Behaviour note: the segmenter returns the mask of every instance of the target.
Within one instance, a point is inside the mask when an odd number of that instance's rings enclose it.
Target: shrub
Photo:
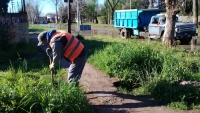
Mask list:
[[[189,53],[184,52],[182,48],[169,48],[165,46],[158,43],[150,44],[143,42],[139,42],[134,40],[134,41],[117,42],[113,42],[107,45],[103,48],[95,51],[94,54],[89,57],[88,61],[97,67],[102,70],[109,76],[114,76],[120,78],[120,87],[130,90],[136,94],[149,95],[160,102],[174,107],[178,107],[181,109],[187,109],[196,108],[200,105],[199,101],[200,97],[200,89],[196,87],[184,87],[179,85],[180,82],[185,81],[200,81],[200,76],[199,66],[200,62],[199,56],[199,52]]]
[[[77,35],[76,38],[80,40],[84,40],[84,37],[81,35]]]
[[[101,24],[106,24],[107,20],[106,22],[106,16],[100,16],[98,17],[97,18],[97,19],[100,25]]]

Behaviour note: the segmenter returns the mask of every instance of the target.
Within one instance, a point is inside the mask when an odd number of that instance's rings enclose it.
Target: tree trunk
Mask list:
[[[175,25],[176,15],[179,10],[178,9],[178,0],[165,0],[166,8],[166,24],[165,31],[163,35],[163,44],[167,45],[171,47],[174,43],[174,37],[175,29]]]
[[[114,17],[114,13],[115,9],[113,8],[112,7],[111,13],[111,17],[110,24],[113,24]]]
[[[149,8],[152,9],[153,7],[153,0],[149,0]]]
[[[198,28],[198,0],[193,0],[193,24],[194,22],[197,26]]]
[[[56,9],[56,23],[58,23],[58,15],[57,6]]]
[[[174,42],[174,37],[175,23],[176,15],[172,15],[172,13],[171,12],[167,12],[166,17],[166,25],[164,34],[163,39],[163,44],[170,46],[172,46]]]

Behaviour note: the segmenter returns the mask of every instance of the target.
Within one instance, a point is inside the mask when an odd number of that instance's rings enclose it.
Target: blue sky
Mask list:
[[[43,4],[40,5],[43,7],[43,14],[50,13],[55,13],[55,5],[52,3],[48,2],[48,4],[44,4],[46,3],[44,0]],[[98,0],[99,4],[103,4],[105,0]],[[51,1],[52,0],[50,0],[50,1]],[[65,0],[63,0],[63,1],[64,1]],[[41,2],[42,4],[42,1]],[[66,2],[66,4],[67,4],[67,3]]]
[[[38,0],[40,4],[40,6],[42,9],[42,15],[45,15],[47,13],[55,13],[55,6],[52,2],[51,0]],[[14,12],[16,10],[17,12],[18,9],[17,4],[20,8],[21,2],[21,0],[14,0],[14,7],[15,5]],[[99,4],[103,4],[105,0],[98,0]],[[10,1],[9,5],[9,9],[11,9],[12,8],[11,3]],[[32,0],[24,0],[27,2],[32,1]],[[62,0],[63,2],[65,1],[63,0]],[[34,0],[35,1],[37,0]]]

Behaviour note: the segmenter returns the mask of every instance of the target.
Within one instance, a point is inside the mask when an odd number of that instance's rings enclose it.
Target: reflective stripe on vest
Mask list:
[[[72,35],[68,33],[63,33],[57,32],[59,33],[54,33],[56,34],[52,36],[53,38],[51,40],[54,38],[61,37],[59,36],[64,36],[65,34],[65,38],[66,37],[68,41],[65,47],[64,48],[64,56],[68,59],[73,63],[75,58],[78,58],[76,57],[80,54],[84,47],[82,43],[76,38]],[[50,42],[50,46],[52,47],[51,44]]]

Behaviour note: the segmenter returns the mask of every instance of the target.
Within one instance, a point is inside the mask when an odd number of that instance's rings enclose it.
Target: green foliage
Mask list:
[[[174,107],[178,106],[176,107],[181,106],[178,108],[182,109],[191,109],[192,107],[200,104],[200,89],[196,87],[187,86],[183,86],[176,84],[169,83],[169,82],[165,80],[161,80],[157,82],[154,87],[150,87],[152,88],[151,91],[152,96],[157,100],[165,104],[170,103],[169,105]],[[186,106],[184,107],[182,108],[182,106]]]
[[[96,19],[97,15],[97,13],[96,8],[95,10],[96,4],[94,3],[88,3],[84,8],[84,12],[82,12],[82,16],[83,15],[88,18],[92,19]]]
[[[134,94],[149,95],[160,102],[170,106],[175,107],[181,109],[191,109],[196,108],[200,105],[199,101],[200,95],[200,89],[197,87],[190,87],[178,85],[183,81],[200,81],[200,74],[199,67],[200,61],[199,56],[200,52],[189,53],[185,52],[182,48],[169,48],[158,43],[149,43],[133,40],[134,41],[128,40],[116,40],[116,38],[101,38],[97,37],[92,37],[92,39],[98,41],[92,45],[85,42],[86,47],[91,49],[92,52],[89,57],[88,61],[101,70],[102,70],[110,77],[114,76],[120,78],[120,87],[127,89],[129,93],[131,89]],[[96,45],[101,41],[105,43],[100,49],[96,49],[100,45]],[[118,88],[122,91],[125,90]]]
[[[37,25],[29,24],[29,32],[40,33],[42,31],[47,31],[52,29],[50,24],[49,23],[49,27]],[[54,26],[54,25],[53,24],[53,26]]]
[[[181,4],[183,5],[179,8],[182,10],[180,10],[183,15],[192,15],[193,3],[193,1],[191,0],[185,0],[184,4]]]
[[[17,70],[11,67],[3,76],[0,76],[1,77],[0,82],[0,112],[35,112],[33,113],[40,112],[61,112],[80,113],[84,112],[85,113],[89,113],[91,112],[88,104],[86,99],[84,95],[79,88],[72,85],[69,85],[63,81],[64,80],[58,78],[56,82],[57,82],[58,85],[56,87],[51,85],[51,80],[50,76],[40,75],[39,77],[35,77],[34,74],[30,76],[25,69],[27,68],[27,63],[28,62],[24,61],[22,66]]]
[[[84,40],[84,36],[80,35],[77,35],[76,38],[80,40]]]
[[[101,17],[97,17],[99,24],[106,24],[107,20],[106,21],[106,16],[99,16]]]
[[[149,1],[145,0],[134,0],[136,1],[132,2],[131,8],[134,9],[147,9],[149,6]],[[131,7],[127,6],[127,10],[128,9]]]
[[[137,42],[128,42],[126,43],[114,43],[107,46],[102,50],[93,55],[93,57],[89,59],[89,62],[93,62],[95,66],[99,67],[99,69],[103,70],[110,76],[116,76],[120,78],[126,86],[133,86],[129,84],[133,84],[138,83],[138,77],[139,79],[141,75],[145,77],[142,79],[146,79],[145,74],[152,73],[155,67],[157,73],[161,73],[161,66],[162,68],[161,62],[163,61],[162,57],[157,57],[160,56],[158,51],[147,45],[142,44],[142,46],[139,46]],[[94,60],[97,59],[99,60]]]
[[[46,54],[38,47],[34,44],[32,42],[28,43],[24,41],[22,41],[17,44],[13,44],[9,47],[9,51],[1,51],[0,54],[1,59],[0,72],[0,112],[5,113],[52,113],[83,113],[81,112],[88,113],[92,113],[90,106],[87,101],[81,89],[73,84],[68,84],[65,82],[66,78],[66,72],[64,69],[56,68],[54,77],[55,79],[55,86],[52,85],[51,80],[50,72],[48,67],[49,63],[49,60]]]

